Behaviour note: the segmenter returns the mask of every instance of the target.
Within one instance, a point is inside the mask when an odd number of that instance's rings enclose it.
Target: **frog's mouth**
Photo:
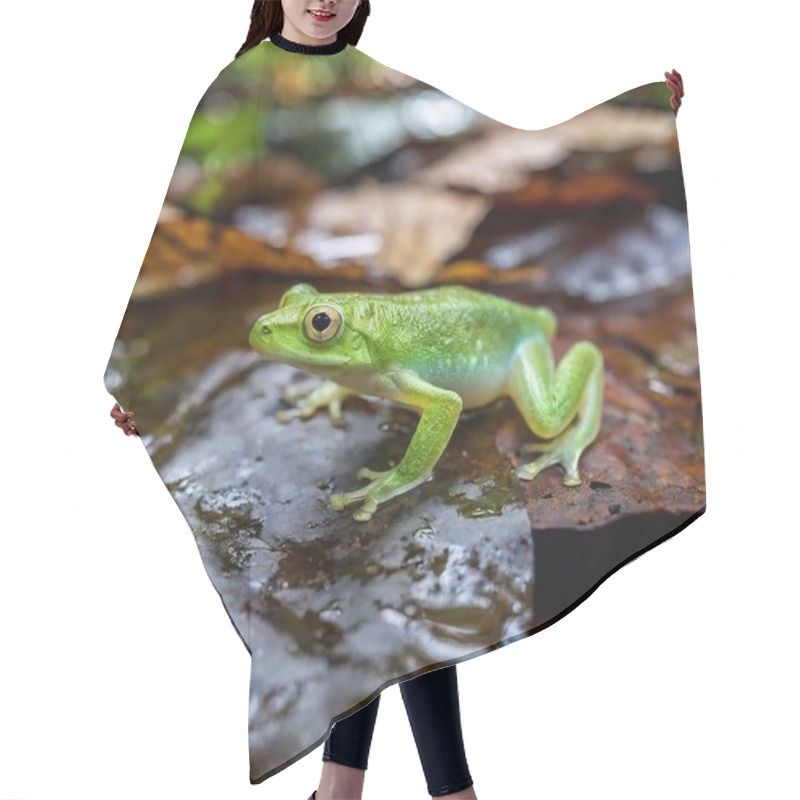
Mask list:
[[[260,325],[255,325],[251,331],[249,338],[249,344],[254,350],[267,359],[286,364],[302,370],[316,372],[337,371],[347,366],[352,360],[353,354],[337,353],[321,349],[315,353],[311,346],[306,350],[301,351],[287,348],[284,343],[277,342],[263,333]]]
[[[352,361],[352,356],[329,354],[320,354],[317,358],[305,353],[295,358],[293,353],[282,352],[275,354],[261,353],[266,356],[301,370],[323,374],[329,371],[338,372]]]
[[[326,352],[321,350],[317,353],[307,350],[302,351],[287,348],[283,346],[270,346],[269,340],[257,335],[250,337],[250,345],[260,354],[266,358],[300,368],[309,370],[317,368],[322,369],[328,368],[332,369],[344,367],[352,361],[352,354]]]

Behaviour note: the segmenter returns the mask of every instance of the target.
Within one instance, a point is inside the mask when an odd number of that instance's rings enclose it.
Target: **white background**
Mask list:
[[[376,0],[359,48],[383,63],[426,81],[503,122],[529,128],[547,128],[676,67],[686,82],[678,129],[687,196],[704,403],[708,512],[683,532],[616,573],[576,610],[542,633],[458,666],[464,737],[479,798],[668,798],[797,798],[797,629],[794,585],[797,566],[797,165],[796,78],[788,60],[794,30],[779,3],[621,2],[583,3]],[[204,570],[192,534],[139,441],[113,426],[102,375],[156,221],[189,121],[202,94],[243,43],[251,1],[83,2],[4,5],[3,58],[2,415],[3,511],[0,544],[0,799],[164,798],[305,800],[318,783],[322,747],[258,787],[249,785],[247,737],[249,658]],[[398,689],[383,692],[363,798],[426,798],[427,792]]]

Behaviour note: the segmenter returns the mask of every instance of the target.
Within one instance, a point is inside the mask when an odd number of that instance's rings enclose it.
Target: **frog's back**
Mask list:
[[[367,299],[388,319],[396,318],[398,335],[402,330],[413,336],[424,337],[425,341],[448,346],[459,337],[460,341],[481,341],[499,351],[504,343],[516,347],[520,340],[542,332],[549,341],[554,337],[557,324],[555,313],[545,307],[530,307],[487,292],[460,285],[429,288],[389,295],[366,295]]]
[[[521,341],[537,335],[551,339],[555,332],[556,318],[552,311],[542,307],[532,308],[473,288],[461,286],[443,286],[389,295],[365,295],[364,312],[380,323],[380,342],[373,352],[373,364],[380,369],[409,368],[431,383],[457,392],[463,399],[465,408],[482,405],[505,393],[510,364]]]

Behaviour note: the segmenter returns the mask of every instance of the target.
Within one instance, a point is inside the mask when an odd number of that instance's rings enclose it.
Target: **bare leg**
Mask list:
[[[316,793],[315,800],[361,800],[365,775],[365,770],[358,769],[346,766],[327,760],[323,765],[319,787]]]

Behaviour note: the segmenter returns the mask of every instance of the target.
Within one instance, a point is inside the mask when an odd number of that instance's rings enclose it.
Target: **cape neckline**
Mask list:
[[[286,38],[277,31],[268,39],[274,44],[284,50],[310,55],[324,55],[337,53],[343,50],[347,47],[348,43],[345,38],[339,38],[335,41],[327,44],[317,45],[308,45],[295,42]]]

